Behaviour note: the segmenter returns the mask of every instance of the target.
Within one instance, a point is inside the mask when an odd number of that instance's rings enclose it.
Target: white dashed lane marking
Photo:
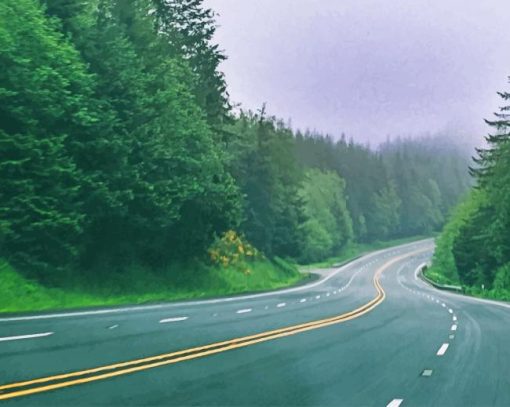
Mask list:
[[[394,399],[389,403],[388,403],[386,407],[399,407],[403,401],[403,399]]]
[[[303,303],[307,301],[304,297],[303,299],[300,300],[300,303]]]
[[[248,309],[241,309],[237,311],[235,311],[239,314],[248,313],[252,311],[252,309],[250,308],[246,308]]]
[[[437,356],[443,356],[446,352],[449,346],[448,342],[441,345],[441,346],[437,352]]]
[[[457,325],[455,324],[451,326],[451,331],[456,331],[457,329]]]
[[[9,341],[20,340],[37,338],[46,337],[54,334],[54,332],[45,332],[43,333],[39,333],[26,335],[22,335],[6,337],[0,337],[0,341]]]
[[[163,319],[162,319],[158,322],[162,323],[167,323],[183,321],[188,319],[188,317],[184,316],[182,317],[175,317]]]
[[[286,305],[286,303],[281,303],[277,304],[278,309],[279,308],[287,306]]]

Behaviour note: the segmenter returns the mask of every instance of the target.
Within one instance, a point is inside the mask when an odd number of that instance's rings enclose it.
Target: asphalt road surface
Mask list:
[[[341,268],[328,270],[320,280],[306,286],[270,293],[223,299],[68,313],[0,317],[0,406],[160,405],[271,406],[510,406],[510,305],[486,302],[435,290],[416,277],[417,268],[431,258],[433,242],[428,240],[371,253]]]

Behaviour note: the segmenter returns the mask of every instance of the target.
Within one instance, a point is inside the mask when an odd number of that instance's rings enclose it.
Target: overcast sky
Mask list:
[[[269,112],[285,119],[291,118],[293,127],[316,129],[337,136],[344,132],[358,140],[376,144],[388,135],[406,135],[456,128],[480,138],[488,131],[482,121],[500,105],[495,91],[509,89],[507,78],[510,74],[510,0],[205,0],[205,4],[217,12],[218,29],[216,39],[229,58],[221,67],[226,75],[232,100],[246,108],[257,109],[266,101]]]

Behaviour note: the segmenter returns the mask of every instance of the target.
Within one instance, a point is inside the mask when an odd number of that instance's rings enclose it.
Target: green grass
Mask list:
[[[107,280],[77,278],[67,281],[65,287],[52,288],[28,279],[14,269],[4,261],[0,262],[0,312],[21,312],[75,308],[97,306],[109,306],[125,304],[136,304],[197,298],[204,298],[276,289],[296,284],[310,277],[305,274],[299,273],[296,267],[281,260],[273,262],[262,260],[249,264],[250,274],[231,268],[209,267],[199,263],[182,267],[181,273],[175,273],[175,269],[170,269],[165,273],[155,273],[134,267],[121,274],[110,273]],[[181,278],[174,278],[179,274]]]
[[[328,268],[334,266],[332,265],[343,263],[349,260],[371,251],[379,250],[420,240],[433,237],[432,235],[415,236],[407,238],[396,239],[387,241],[379,241],[367,244],[357,243],[351,243],[338,255],[332,257],[320,262],[310,264],[302,265],[300,267],[302,271],[308,271],[319,268]]]
[[[439,271],[437,267],[429,267],[431,268],[427,268],[424,272],[425,276],[432,281],[438,284],[445,285],[449,285],[460,286],[459,280],[455,280],[450,278]]]
[[[481,287],[465,287],[464,292],[467,294],[475,297],[489,299],[503,301],[510,301],[510,289],[498,289],[482,290]]]
[[[463,294],[479,298],[496,300],[503,301],[510,301],[510,290],[506,289],[483,289],[479,287],[460,285],[458,281],[449,279],[436,269],[430,267],[425,273],[426,277],[434,282],[438,284],[447,285],[454,285],[461,286]]]
[[[510,301],[510,289],[499,287],[488,289],[482,289],[481,286],[469,286],[461,284],[458,278],[451,278],[445,274],[443,270],[438,266],[433,264],[432,266],[425,271],[425,276],[429,279],[436,283],[444,285],[456,285],[462,287],[462,291],[465,295],[469,295],[474,297],[504,301]]]

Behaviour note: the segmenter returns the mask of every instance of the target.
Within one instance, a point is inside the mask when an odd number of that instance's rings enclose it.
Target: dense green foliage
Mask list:
[[[317,169],[312,169],[306,172],[306,177],[300,192],[305,205],[305,212],[306,220],[302,225],[301,259],[305,262],[322,260],[338,252],[353,238],[352,221],[346,205],[345,188],[345,181],[333,172],[323,172]]]
[[[456,147],[445,148],[445,139],[400,140],[385,143],[378,151],[357,143],[318,134],[297,132],[264,111],[234,113],[227,95],[225,79],[218,66],[226,58],[212,40],[215,32],[214,13],[197,0],[2,0],[0,8],[0,256],[30,277],[51,286],[78,281],[131,281],[130,270],[145,270],[147,276],[178,281],[190,268],[175,266],[196,261],[214,271],[222,266],[210,263],[209,249],[235,231],[264,255],[247,261],[239,269],[244,278],[250,261],[259,269],[270,260],[279,271],[289,269],[282,258],[305,262],[317,261],[341,252],[352,242],[368,242],[429,233],[441,227],[447,213],[468,186],[464,156]],[[284,281],[298,280],[293,267]]]
[[[305,167],[317,168],[323,171],[332,171],[345,180],[346,186],[347,205],[352,221],[355,239],[364,242],[429,233],[441,227],[449,210],[470,185],[466,170],[467,162],[463,151],[449,142],[447,136],[441,136],[418,139],[398,139],[384,144],[376,151],[343,138],[335,143],[331,138],[313,134],[304,134],[297,133],[296,138],[298,161]]]
[[[486,122],[493,128],[493,133],[486,138],[487,148],[479,149],[472,172],[477,182],[476,187],[466,199],[464,203],[457,208],[452,218],[446,226],[439,240],[434,262],[434,270],[448,276],[451,280],[457,280],[477,293],[487,290],[489,295],[494,297],[510,299],[510,118],[509,93],[500,93],[506,105],[496,115],[496,120]]]

